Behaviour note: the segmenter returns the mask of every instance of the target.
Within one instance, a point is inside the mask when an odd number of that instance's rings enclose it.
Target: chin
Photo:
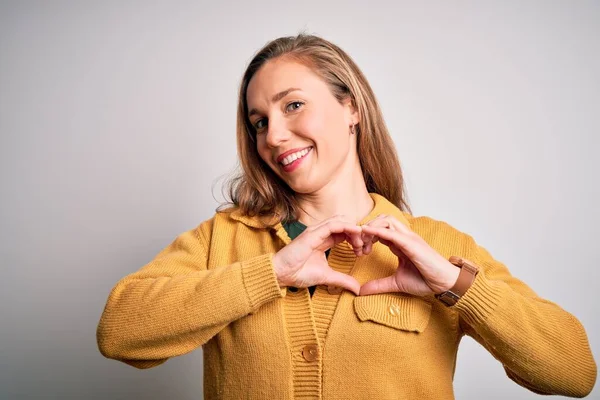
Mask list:
[[[323,185],[322,182],[297,182],[289,183],[291,182],[286,182],[293,191],[298,194],[309,194],[317,192]]]

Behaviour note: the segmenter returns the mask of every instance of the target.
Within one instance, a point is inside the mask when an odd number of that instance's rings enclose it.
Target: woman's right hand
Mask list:
[[[352,246],[357,256],[361,256],[363,247],[362,234],[362,228],[348,220],[343,216],[334,216],[316,225],[308,227],[297,237],[273,256],[273,262],[280,287],[292,286],[302,288],[318,285],[327,285],[340,287],[349,290],[358,295],[360,291],[360,283],[351,276],[334,270],[329,266],[326,258],[325,251],[345,240]]]

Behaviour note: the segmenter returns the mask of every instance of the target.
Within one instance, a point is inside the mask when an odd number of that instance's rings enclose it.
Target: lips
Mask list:
[[[306,159],[309,158],[312,151],[312,147],[310,147],[306,150],[300,152],[305,154],[300,157],[295,159],[289,163],[285,165],[283,164],[286,159],[283,160],[282,163],[279,163],[280,168],[286,173],[289,174],[293,172],[299,168],[303,165]],[[287,159],[288,159],[292,156],[288,156]]]
[[[289,150],[283,153],[277,157],[276,162],[279,163],[280,163],[289,155],[303,150],[311,147],[313,146],[306,146],[308,147],[297,148]]]

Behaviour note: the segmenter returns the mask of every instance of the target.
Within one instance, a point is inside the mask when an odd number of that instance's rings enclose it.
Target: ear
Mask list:
[[[347,121],[349,126],[351,125],[355,125],[360,122],[360,119],[357,107],[355,105],[350,96],[347,97],[347,98],[343,100],[343,104],[346,115]]]

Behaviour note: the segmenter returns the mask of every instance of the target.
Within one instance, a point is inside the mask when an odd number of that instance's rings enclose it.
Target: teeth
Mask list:
[[[308,153],[310,149],[311,148],[306,148],[308,149],[305,149],[287,156],[287,157],[282,160],[281,163],[285,166],[289,164],[297,159],[302,157]]]

